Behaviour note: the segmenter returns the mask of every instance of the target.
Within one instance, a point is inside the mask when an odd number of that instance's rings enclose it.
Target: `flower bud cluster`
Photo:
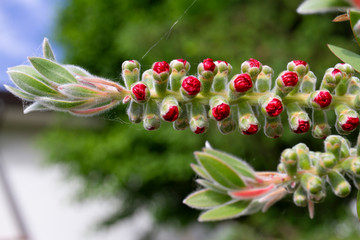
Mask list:
[[[162,61],[153,63],[152,68],[144,71],[141,76],[139,62],[135,60],[125,61],[122,65],[122,77],[125,87],[115,82],[94,76],[78,66],[60,65],[52,59],[34,57],[29,58],[31,66],[18,66],[9,69],[8,74],[17,87],[5,86],[13,94],[32,103],[24,112],[48,109],[69,112],[76,115],[90,115],[99,114],[121,103],[128,104],[127,113],[131,122],[138,123],[143,121],[145,129],[154,130],[160,128],[161,120],[171,122],[176,130],[183,130],[189,127],[196,134],[207,132],[210,119],[216,120],[219,132],[227,134],[237,129],[243,134],[248,135],[257,134],[261,125],[260,119],[264,119],[262,124],[266,135],[273,138],[282,136],[283,128],[280,116],[283,112],[287,112],[290,129],[296,134],[302,134],[311,131],[315,138],[324,138],[331,133],[331,128],[327,121],[325,111],[333,109],[337,117],[335,129],[341,134],[347,134],[355,130],[359,124],[360,94],[360,80],[354,76],[354,69],[348,64],[338,64],[333,68],[326,70],[319,90],[315,90],[316,78],[305,61],[295,60],[287,63],[287,69],[283,71],[273,80],[274,74],[271,68],[252,58],[242,63],[240,70],[231,77],[232,65],[227,62],[208,58],[197,64],[197,75],[188,75],[190,63],[183,59],[177,59],[170,62]],[[312,109],[312,118],[308,117],[308,109]],[[261,111],[254,111],[255,107]]]
[[[351,180],[356,189],[360,190],[360,134],[359,136],[357,146],[352,148],[346,139],[337,135],[330,135],[325,139],[325,152],[313,152],[303,143],[298,144],[291,148],[286,149],[282,152],[277,172],[256,172],[245,162],[230,155],[213,149],[208,146],[201,152],[194,153],[198,164],[192,164],[192,169],[201,177],[196,181],[204,188],[187,197],[183,202],[189,206],[206,211],[199,216],[199,221],[210,221],[227,219],[252,214],[260,210],[265,211],[272,205],[283,198],[288,194],[293,194],[293,200],[296,205],[302,207],[308,207],[310,217],[314,218],[314,205],[325,201],[328,185],[336,196],[343,198],[349,195],[352,187]],[[238,210],[232,210],[235,204],[244,206]],[[213,202],[215,198],[218,202]]]

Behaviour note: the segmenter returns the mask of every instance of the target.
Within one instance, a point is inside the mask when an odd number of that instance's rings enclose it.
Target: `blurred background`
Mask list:
[[[315,220],[310,220],[306,209],[295,207],[290,196],[278,203],[267,212],[220,223],[196,223],[199,211],[188,208],[181,202],[187,195],[198,188],[194,182],[195,176],[188,164],[194,161],[193,152],[202,148],[207,140],[216,148],[229,152],[246,160],[257,170],[275,170],[282,150],[304,141],[312,150],[323,150],[322,141],[312,138],[310,133],[299,135],[292,134],[286,124],[282,138],[268,140],[261,131],[256,136],[242,136],[239,131],[225,136],[220,134],[215,125],[204,135],[195,135],[190,130],[176,131],[166,122],[157,132],[148,132],[140,125],[130,124],[125,113],[126,106],[120,106],[108,113],[95,118],[76,118],[66,114],[45,112],[22,115],[23,103],[6,92],[1,88],[0,189],[0,240],[29,239],[39,240],[76,239],[179,239],[183,240],[202,239],[218,240],[257,239],[360,239],[360,226],[354,214],[354,194],[344,199],[337,199],[330,191],[324,203],[316,205]],[[274,68],[275,75],[286,68],[288,62],[295,59],[306,60],[319,79],[327,68],[334,66],[338,61],[326,47],[327,42],[358,51],[348,23],[331,23],[336,14],[299,16],[295,10],[302,0],[229,0],[225,1],[185,0],[108,0],[104,1],[90,0],[2,0],[0,7],[0,82],[10,84],[6,72],[7,67],[26,63],[26,57],[32,55],[41,56],[40,48],[43,37],[48,37],[55,51],[58,61],[81,66],[93,73],[120,82],[121,65],[124,60],[135,59],[140,62],[143,70],[150,68],[153,62],[183,58],[192,63],[190,74],[195,74],[197,64],[208,57],[229,62],[233,67],[233,74],[239,73],[242,62],[252,57]],[[335,120],[330,112],[329,117],[332,126]],[[356,133],[348,137],[354,142]]]

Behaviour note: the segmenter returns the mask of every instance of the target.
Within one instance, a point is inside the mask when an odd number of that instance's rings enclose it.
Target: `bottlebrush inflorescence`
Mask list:
[[[25,113],[47,109],[63,111],[82,116],[99,114],[121,103],[129,103],[127,113],[131,122],[136,123],[142,122],[146,130],[154,130],[160,128],[161,120],[171,122],[176,130],[183,130],[189,127],[196,134],[204,133],[208,128],[210,119],[216,120],[220,133],[227,134],[234,131],[238,128],[242,134],[249,135],[256,134],[260,128],[260,122],[263,122],[265,135],[274,138],[282,136],[283,128],[280,116],[284,111],[288,116],[289,126],[294,133],[299,134],[307,132],[311,129],[314,137],[323,138],[331,134],[330,126],[327,121],[325,111],[333,109],[337,117],[336,128],[339,133],[347,134],[355,130],[359,124],[360,94],[360,80],[354,76],[354,69],[348,64],[338,64],[333,68],[328,69],[323,76],[319,90],[315,90],[316,78],[306,62],[299,60],[290,61],[286,70],[273,79],[274,74],[271,68],[254,59],[246,60],[241,66],[241,72],[230,78],[232,68],[230,64],[224,61],[214,61],[209,58],[198,64],[196,76],[187,76],[191,63],[182,59],[172,60],[169,65],[166,61],[155,62],[151,68],[140,74],[140,64],[135,60],[125,61],[122,65],[122,77],[126,87],[114,82],[94,76],[82,68],[71,65],[61,65],[55,62],[54,55],[46,38],[43,45],[44,57],[29,57],[30,65],[9,68],[8,74],[17,87],[4,86],[15,95],[33,103],[25,109]],[[312,120],[308,112],[311,108]]]
[[[308,207],[310,218],[314,217],[314,204],[323,202],[326,196],[328,184],[336,196],[343,198],[349,195],[351,191],[351,185],[348,180],[352,180],[355,187],[360,190],[360,136],[356,147],[352,148],[347,140],[340,136],[330,135],[325,139],[325,152],[312,152],[303,142],[291,148],[286,149],[282,152],[277,172],[258,172],[254,170],[245,162],[233,156],[207,146],[202,152],[194,152],[198,164],[191,164],[192,168],[199,177],[196,181],[202,188],[188,196],[183,202],[191,207],[206,210],[199,216],[199,221],[214,221],[228,219],[252,214],[261,211],[266,211],[269,207],[289,194],[293,194],[293,202],[300,207]]]

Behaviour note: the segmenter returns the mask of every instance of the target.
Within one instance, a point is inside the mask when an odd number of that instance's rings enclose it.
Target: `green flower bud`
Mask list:
[[[293,196],[293,200],[296,206],[303,207],[307,206],[307,194],[306,192],[300,184],[294,193]]]
[[[211,98],[209,103],[210,107],[209,115],[217,121],[220,121],[225,119],[230,116],[230,112],[231,112],[230,106],[227,100],[220,96],[215,96]]]
[[[228,77],[232,69],[232,67],[228,62],[218,60],[214,62],[218,69],[218,71],[214,78],[213,83],[213,90],[216,92],[220,92],[226,89],[226,87],[228,83]]]
[[[177,101],[172,95],[165,97],[163,101],[162,102],[161,107],[160,114],[163,120],[171,122],[177,120],[180,111],[178,102]]]
[[[217,121],[217,126],[220,132],[225,135],[234,132],[236,128],[236,123],[234,119],[233,120],[233,116],[231,113],[230,117],[227,118],[221,121]]]
[[[344,177],[344,176],[337,171],[333,170],[328,172],[328,181],[333,191],[336,196],[344,198],[344,197],[348,196],[351,191],[351,186]]]
[[[310,71],[303,77],[302,82],[300,87],[300,91],[303,93],[310,93],[315,91],[316,83],[317,79],[315,75],[312,71]]]
[[[331,135],[326,138],[324,143],[325,147],[325,151],[331,153],[335,156],[336,160],[336,162],[338,162],[340,157],[341,147],[342,142],[340,136],[332,135]]]
[[[340,134],[349,134],[356,129],[359,124],[359,116],[357,112],[346,105],[344,104],[340,104],[335,107],[335,111],[337,118],[336,124],[336,128]]]
[[[301,78],[305,76],[309,71],[309,66],[305,61],[299,60],[293,60],[287,64],[287,70],[290,71],[296,72]]]
[[[313,92],[309,95],[308,102],[309,107],[316,109],[325,109],[329,107],[332,101],[332,96],[328,90],[319,90],[314,92]]]
[[[281,163],[284,165],[286,173],[291,177],[293,177],[296,175],[297,171],[297,156],[295,151],[291,149],[286,149],[282,152],[281,157]]]
[[[147,103],[147,104],[145,108],[145,113],[143,121],[144,128],[147,130],[157,130],[160,126],[160,120],[158,107],[155,101],[151,100]]]
[[[348,89],[348,93],[350,94],[359,95],[360,93],[360,79],[354,76],[350,78]]]
[[[238,104],[238,111],[239,121],[238,119],[239,127],[240,131],[245,135],[252,135],[257,133],[259,128],[259,124],[258,120],[254,114],[252,109],[250,105],[246,102],[242,102]]]
[[[265,117],[272,118],[279,116],[277,115],[280,115],[284,108],[283,109],[283,104],[281,99],[279,96],[273,95],[270,94],[260,98],[259,101],[260,107],[261,105],[261,110]]]
[[[295,72],[287,71],[283,71],[278,77],[276,80],[276,85],[275,90],[276,94],[282,97],[286,96],[289,93],[297,87],[299,83],[299,78],[297,73]]]
[[[261,73],[257,76],[256,83],[256,90],[259,92],[266,92],[271,90],[272,79],[274,74],[274,72],[272,68],[266,65],[263,65]]]
[[[277,138],[281,136],[282,136],[283,132],[283,125],[282,125],[280,116],[277,116],[279,117],[268,119],[270,118],[265,118],[265,121],[264,132],[267,137],[273,138]]]
[[[312,116],[313,122],[312,135],[315,139],[316,138],[324,139],[331,134],[331,128],[329,124],[328,123],[326,115],[324,111],[322,110],[313,109],[313,112]]]
[[[163,95],[166,93],[169,76],[171,70],[169,64],[165,61],[161,61],[163,62],[155,62],[152,67],[153,72],[154,84],[156,93],[162,96]]]
[[[127,114],[129,118],[129,120],[133,123],[140,123],[143,119],[144,105],[142,104],[136,103],[135,101],[131,101],[127,110]]]
[[[315,194],[309,194],[309,200],[310,200],[315,203],[320,203],[324,202],[324,201],[326,197],[326,193],[324,189],[322,189],[322,190],[318,192]]]
[[[124,61],[122,65],[122,76],[124,80],[126,88],[129,89],[130,89],[131,85],[138,81],[139,81],[140,73],[140,65],[138,61],[134,60],[127,60],[129,61]]]
[[[177,91],[180,89],[181,85],[181,80],[186,74],[189,70],[190,69],[190,65],[189,62],[183,59],[178,59],[170,62],[170,66],[172,70],[170,76],[170,89],[173,91]]]
[[[330,68],[326,70],[325,74],[321,83],[320,89],[325,89],[332,93],[336,87],[340,82],[342,79],[344,75],[343,74],[339,69],[334,68]]]
[[[290,127],[293,132],[298,134],[305,133],[310,129],[310,123],[311,121],[309,117],[305,111],[296,103],[289,103],[287,107],[288,118],[289,120],[289,125]]]
[[[186,105],[180,104],[180,108],[183,110],[181,112],[180,110],[180,114],[178,118],[173,123],[173,128],[176,130],[184,130],[189,127],[189,120],[188,115],[185,106]]]
[[[312,195],[319,193],[322,189],[322,181],[320,177],[309,173],[304,173],[301,178],[300,182],[303,188],[309,193],[314,194]]]
[[[250,58],[250,59],[242,63],[241,68],[242,73],[248,73],[251,77],[254,81],[255,80],[257,76],[262,70],[262,65],[258,60]]]
[[[150,93],[149,89],[145,83],[141,82],[136,82],[138,83],[134,83],[131,87],[131,98],[138,103],[142,103],[147,102],[150,98]]]
[[[229,83],[229,97],[232,99],[237,99],[241,96],[245,95],[246,93],[252,89],[253,85],[253,83],[250,75],[246,73],[242,73],[244,74],[238,74],[234,76],[233,77]]]
[[[192,103],[191,108],[190,127],[190,128],[193,132],[197,134],[201,134],[206,132],[209,126],[209,121],[208,123],[207,115],[205,111],[205,107],[202,104],[198,103]]]
[[[281,173],[285,173],[286,172],[285,169],[284,164],[280,162],[277,166],[277,171]]]
[[[354,68],[349,64],[345,63],[339,63],[337,64],[336,64],[334,68],[337,69],[339,69],[345,76],[345,78],[349,78],[353,76],[355,72]]]
[[[301,169],[307,170],[311,168],[311,164],[310,160],[309,153],[310,152],[308,147],[304,144],[303,143],[299,143],[293,147],[293,149],[295,152],[297,156],[297,160]]]
[[[350,167],[352,172],[358,176],[360,176],[360,157],[358,156],[359,157],[355,157],[352,159]]]
[[[205,94],[209,93],[210,89],[211,89],[214,77],[216,74],[218,70],[217,66],[215,64],[212,59],[208,58],[206,59],[204,59],[203,62],[198,65],[198,69],[199,79],[201,83],[201,93]]]
[[[318,160],[316,164],[316,170],[318,175],[321,176],[326,175],[329,170],[330,169],[335,166],[336,162],[336,160],[335,156],[331,153],[325,152],[326,153],[322,153],[318,156]]]
[[[154,88],[154,84],[153,73],[152,69],[149,69],[145,71],[144,72],[142,75],[142,82],[146,84],[150,90],[153,90]]]

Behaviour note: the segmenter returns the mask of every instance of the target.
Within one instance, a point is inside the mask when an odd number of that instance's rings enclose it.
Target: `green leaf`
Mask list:
[[[238,158],[235,157],[223,152],[216,150],[208,148],[204,148],[203,151],[214,156],[219,158],[223,161],[227,163],[229,165],[236,171],[237,171],[239,175],[247,177],[253,179],[255,179],[255,174],[252,168],[246,163]]]
[[[42,97],[34,99],[41,104],[51,109],[58,110],[69,110],[77,108],[82,107],[86,104],[89,104],[89,100],[78,100],[72,101],[57,99],[55,99],[47,97]]]
[[[79,98],[92,98],[97,97],[95,98],[107,97],[107,93],[105,92],[100,91],[96,89],[78,84],[66,84],[58,87],[58,90],[63,94],[70,97]]]
[[[34,101],[34,95],[32,95],[28,93],[22,91],[22,90],[6,85],[3,86],[7,89],[5,90],[7,90],[14,95],[22,99],[29,101]]]
[[[17,66],[8,68],[9,71],[15,71],[24,73],[33,77],[46,84],[50,86],[52,85],[52,82],[47,79],[38,72],[32,66],[24,65],[19,65]]]
[[[360,47],[360,40],[359,36],[360,32],[359,31],[360,29],[356,29],[355,26],[358,22],[360,19],[360,12],[356,11],[350,11],[350,22],[353,33],[358,44]],[[358,26],[357,26],[358,28],[360,27]]]
[[[216,221],[235,218],[241,216],[242,214],[250,204],[250,201],[238,201],[234,202],[231,202],[227,204],[223,205],[207,211],[203,213],[200,215],[198,220],[202,222],[205,221]]]
[[[348,50],[332,45],[328,44],[329,49],[333,52],[333,54],[337,56],[338,58],[344,62],[349,64],[358,72],[360,72],[360,55],[357,54]]]
[[[197,179],[196,182],[202,186],[213,191],[220,193],[227,194],[228,190],[229,189],[226,189],[207,180],[201,179]]]
[[[60,65],[50,60],[42,58],[36,57],[30,57],[29,60],[36,70],[45,77],[56,83],[60,84],[73,83],[77,83],[77,81],[73,75],[70,72]]]
[[[200,166],[192,163],[191,165],[190,165],[194,172],[199,176],[205,179],[210,179],[205,170]]]
[[[357,215],[360,222],[360,191],[358,191],[357,194]]]
[[[207,209],[215,207],[223,204],[231,200],[232,199],[228,195],[215,192],[211,190],[206,189],[204,190],[198,191],[188,196],[183,202],[184,203],[189,206],[193,208],[200,209]]]
[[[55,56],[52,49],[50,44],[47,38],[44,38],[42,46],[43,50],[43,56],[47,59],[54,61],[55,61]]]
[[[326,12],[333,11],[343,11],[348,9],[348,8],[352,6],[347,2],[343,0],[306,0],[298,7],[297,12],[300,14],[310,14]]]
[[[64,67],[71,72],[77,75],[85,77],[90,77],[92,76],[89,72],[82,68],[74,65],[65,65]]]
[[[37,102],[35,102],[33,103],[24,109],[24,114],[25,114],[36,111],[45,111],[50,110],[50,109],[44,106]]]
[[[24,73],[16,71],[10,71],[6,72],[8,73],[12,81],[20,88],[26,92],[33,95],[38,96],[53,96],[58,95],[58,92],[53,89],[36,78]]]
[[[245,187],[245,184],[241,178],[236,172],[236,171],[223,161],[207,153],[200,152],[196,152],[195,155],[197,159],[200,164],[206,171],[211,178],[220,185],[221,185],[227,188],[233,189],[237,189]]]

